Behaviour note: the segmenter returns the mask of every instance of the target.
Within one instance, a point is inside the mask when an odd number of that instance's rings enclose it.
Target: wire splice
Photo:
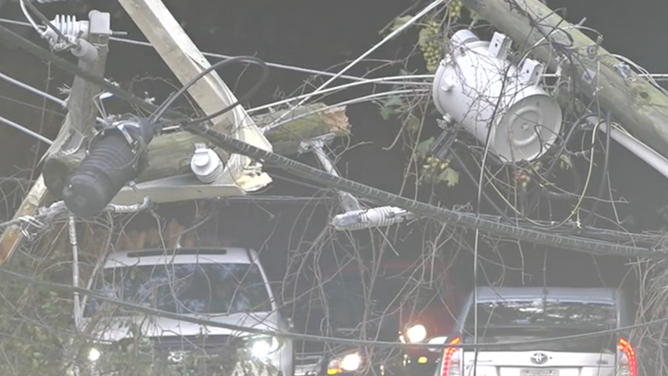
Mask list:
[[[331,223],[338,230],[343,231],[347,230],[352,231],[366,229],[372,227],[386,227],[392,225],[401,223],[405,220],[413,218],[413,215],[405,210],[399,208],[388,206],[383,206],[362,210],[350,211],[334,216]]]

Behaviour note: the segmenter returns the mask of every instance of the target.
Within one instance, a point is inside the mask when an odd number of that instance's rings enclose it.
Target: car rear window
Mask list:
[[[478,325],[477,332],[474,330],[476,322],[474,308],[468,312],[464,330],[464,342],[474,342],[473,335],[477,334],[477,343],[531,342],[535,340],[580,334],[587,335],[577,340],[540,343],[527,343],[523,345],[513,345],[511,350],[534,350],[580,352],[614,352],[616,345],[615,335],[591,335],[602,330],[615,328],[617,324],[617,312],[614,304],[541,300],[523,301],[507,301],[482,302],[478,303],[477,320]],[[501,345],[498,349],[490,348],[490,350],[510,350],[508,346]]]
[[[611,304],[561,301],[546,301],[541,299],[533,301],[507,301],[479,302],[477,316],[478,325],[487,326],[521,326],[525,325],[540,326],[611,328],[616,327],[617,315],[615,305]],[[473,326],[475,318],[474,310],[471,309],[467,317],[466,326]]]

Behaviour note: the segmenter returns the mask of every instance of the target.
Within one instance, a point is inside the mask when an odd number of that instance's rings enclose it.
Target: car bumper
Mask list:
[[[325,368],[321,369],[317,376],[360,376],[369,374],[389,376],[434,376],[439,360],[439,356],[434,353],[408,353],[401,356],[393,357],[392,359],[380,362],[374,362],[370,365],[358,371],[350,372],[345,371],[339,372],[330,372]]]

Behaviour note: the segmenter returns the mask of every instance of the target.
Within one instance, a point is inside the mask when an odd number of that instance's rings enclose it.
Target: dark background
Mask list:
[[[202,51],[236,55],[253,54],[268,61],[324,70],[355,58],[381,39],[380,30],[415,2],[407,0],[273,1],[244,0],[212,1],[165,1],[177,19],[184,22],[185,29]],[[668,1],[604,1],[550,1],[550,8],[567,8],[566,18],[572,23],[587,17],[585,25],[597,29],[606,37],[602,45],[612,52],[625,55],[651,72],[664,73],[668,55],[665,42],[668,26],[663,20],[668,12]],[[311,246],[327,223],[329,210],[325,207],[236,205],[222,206],[217,217],[219,230],[239,244],[261,250],[264,257],[271,260],[275,277],[282,275],[288,250],[304,250]],[[490,261],[485,267],[497,274],[505,270],[491,265],[500,262],[510,267],[504,272],[519,284],[523,280],[521,270],[531,276],[525,281],[542,283],[545,273],[549,284],[567,285],[618,284],[629,270],[625,265],[629,260],[610,257],[595,259],[588,255],[527,245],[506,244],[494,250],[484,242],[480,252]],[[406,159],[406,153],[398,147],[386,152],[382,148],[391,144],[400,128],[398,121],[385,121],[379,116],[377,106],[369,105],[348,106],[348,115],[353,126],[352,144],[365,143],[343,154],[338,166],[349,178],[393,192],[398,192]],[[666,180],[647,165],[617,145],[613,145],[610,163],[612,185],[617,194],[631,203],[619,209],[632,231],[660,229],[664,222],[656,210],[666,202]],[[126,84],[135,77],[162,77],[175,81],[158,55],[149,48],[112,42],[106,70],[107,77]],[[48,112],[42,120],[40,98],[0,80],[0,114],[52,138],[56,136],[62,117]],[[59,85],[71,83],[71,77],[20,51],[0,47],[0,71],[53,93]],[[30,179],[28,169],[35,161],[35,149],[46,150],[37,141],[3,125],[0,134],[0,176],[19,175]],[[85,19],[87,11],[80,6],[115,13],[112,29],[126,31],[131,39],[145,39],[115,2],[91,0],[39,6],[50,18],[57,13],[74,14]],[[301,86],[308,75],[273,68],[266,90],[255,98],[252,104],[257,105],[273,101],[280,92],[289,94]],[[436,195],[445,207],[475,201],[474,187],[462,176],[456,188],[436,188]],[[393,244],[400,256],[413,257],[420,254],[424,241],[422,234],[405,227]],[[405,56],[414,47],[415,35],[408,33],[379,49],[371,58],[392,59]],[[336,262],[333,256],[353,251],[353,246],[347,236],[339,236],[327,242],[321,253],[325,263]],[[160,100],[170,92],[169,87],[157,79],[133,82],[132,88],[140,94],[145,90]],[[313,189],[286,183],[277,178],[276,183],[267,194],[312,195]],[[241,92],[252,85],[254,77],[249,73],[238,81],[239,70],[220,72],[224,80]],[[364,87],[327,98],[329,103],[367,93],[369,89]],[[372,252],[367,231],[352,239],[363,252]],[[0,9],[0,16],[23,20],[14,3]],[[11,215],[17,203],[8,199],[0,202],[0,214]],[[378,63],[362,63],[348,73],[362,76]],[[463,250],[459,258],[464,271],[470,271],[471,250]],[[446,256],[459,246],[449,244],[438,251]],[[6,196],[16,187],[13,183],[1,183]],[[315,166],[315,160],[308,155],[299,158]],[[387,74],[396,73],[400,66],[385,68]],[[31,103],[39,108],[20,105],[15,101]],[[611,214],[610,207],[604,207],[601,212]],[[434,198],[428,191],[423,199]],[[429,132],[437,132],[431,124]]]

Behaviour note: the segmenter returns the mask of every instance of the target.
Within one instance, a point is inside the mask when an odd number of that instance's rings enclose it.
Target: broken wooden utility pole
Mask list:
[[[267,132],[265,136],[272,145],[275,152],[284,155],[297,154],[300,144],[303,140],[327,134],[333,134],[338,137],[350,135],[350,126],[346,113],[346,106],[327,108],[322,102],[295,109],[286,119],[286,123]],[[190,132],[181,131],[156,137],[148,146],[148,158],[150,162],[146,168],[134,182],[138,183],[147,182],[182,175],[187,175],[184,179],[190,178],[194,179],[189,164],[195,149],[195,144],[200,143],[209,144],[206,140]],[[78,153],[49,158],[43,167],[44,183],[50,192],[57,193],[62,192],[66,180],[70,173],[76,169],[85,156]],[[278,111],[252,117],[254,122],[260,126],[267,125],[282,115],[284,111]],[[216,150],[223,159],[227,159],[227,154],[220,150]]]
[[[664,156],[668,158],[668,97],[649,82],[632,71],[628,65],[613,56],[599,45],[601,41],[593,41],[580,31],[578,27],[565,21],[556,13],[538,0],[462,0],[463,4],[511,38],[523,49],[531,49],[531,54],[548,64],[552,69],[556,69],[558,64],[562,64],[562,68],[568,68],[568,64],[573,64],[575,69],[574,73],[578,80],[575,84],[575,89],[590,97],[599,100],[603,108],[612,112],[615,118],[635,137]],[[565,49],[573,54],[573,58],[563,57]]]
[[[244,156],[233,154],[225,163],[225,168],[221,177],[211,184],[203,184],[193,176],[178,176],[142,183],[132,188],[126,186],[112,202],[117,203],[139,202],[145,196],[150,197],[152,202],[168,202],[229,196],[238,196],[261,189],[271,183],[271,178],[261,171],[261,165]],[[184,85],[211,65],[194,44],[161,0],[119,0],[121,5],[132,19],[178,79]],[[205,76],[191,87],[188,92],[205,115],[212,114],[238,101],[235,96],[215,71]],[[213,128],[262,149],[272,150],[272,146],[241,106],[236,106],[234,109],[212,120]]]
[[[97,113],[93,99],[99,91],[98,87],[77,76],[74,80],[67,102],[68,113],[62,126],[54,142],[44,155],[43,160],[47,160],[53,156],[64,154],[80,152],[84,137],[88,136],[93,134]],[[89,23],[87,37],[87,42],[97,49],[97,59],[92,62],[79,61],[79,66],[96,75],[103,76],[108,52],[108,42],[111,34],[110,21],[110,14],[91,10],[89,14]],[[44,176],[40,175],[29,191],[13,218],[35,215],[38,208],[48,201],[48,191],[44,183]],[[0,237],[0,264],[10,257],[23,238],[23,232],[19,229],[10,227],[5,230]]]

